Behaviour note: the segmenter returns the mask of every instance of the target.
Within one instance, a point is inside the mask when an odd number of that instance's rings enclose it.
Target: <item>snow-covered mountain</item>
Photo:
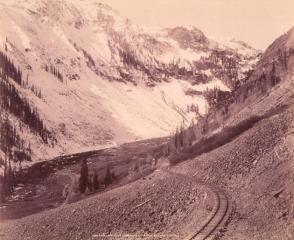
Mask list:
[[[8,1],[0,0],[0,49],[21,71],[24,84],[18,84],[8,79],[15,87],[22,98],[26,99],[43,121],[45,126],[55,139],[54,144],[46,144],[29,126],[13,113],[9,112],[9,118],[21,137],[31,144],[34,159],[46,159],[62,153],[68,153],[118,144],[128,141],[169,135],[183,120],[187,124],[199,114],[205,113],[208,106],[202,94],[205,90],[216,87],[224,91],[229,91],[247,80],[247,75],[259,58],[260,53],[245,43],[235,40],[219,43],[208,38],[197,28],[184,26],[166,29],[148,29],[138,26],[130,20],[122,16],[110,7],[92,0],[36,0],[30,1],[20,0]]]

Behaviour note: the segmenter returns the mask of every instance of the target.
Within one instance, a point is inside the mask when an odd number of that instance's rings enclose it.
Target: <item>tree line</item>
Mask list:
[[[45,126],[42,120],[36,110],[31,107],[29,102],[25,98],[21,96],[16,88],[8,79],[11,79],[18,84],[21,85],[25,84],[22,79],[22,74],[20,69],[15,67],[14,63],[7,57],[4,53],[0,52],[0,66],[1,70],[0,77],[0,102],[3,109],[8,111],[14,115],[26,124],[35,132],[41,137],[44,143],[48,143],[48,139],[53,139],[49,131]],[[41,97],[41,91],[38,91],[35,94],[39,97]],[[31,91],[36,91],[34,87]]]
[[[0,76],[0,99],[1,107],[11,113],[18,118],[27,125],[36,133],[40,136],[43,142],[47,144],[49,139],[53,139],[49,131],[44,124],[38,113],[35,109],[31,107],[29,102],[25,98],[21,97],[18,91],[13,84],[8,81],[7,75],[5,76]]]
[[[107,186],[113,183],[113,181],[116,177],[114,173],[115,172],[112,172],[108,164],[106,170],[106,172],[104,178],[101,182],[99,181],[98,174],[96,169],[92,170],[92,174],[88,173],[90,172],[88,166],[87,161],[85,158],[82,162],[81,167],[79,181],[79,190],[81,194],[85,193],[87,189],[91,192],[99,190],[102,186],[102,185]]]
[[[24,140],[18,134],[15,127],[11,125],[11,124],[6,113],[1,112],[0,119],[0,149],[4,154],[4,158],[0,160],[0,166],[2,165],[4,168],[4,173],[1,185],[2,185],[1,192],[1,202],[4,202],[7,197],[11,194],[15,185],[15,181],[14,176],[16,170],[15,165],[19,165],[19,172],[22,168],[22,163],[25,161],[31,161],[31,150],[30,143],[26,144]],[[14,163],[14,168],[12,168],[12,163]]]
[[[4,54],[4,53],[0,51],[0,66],[2,70],[2,75],[7,75],[7,77],[9,77],[14,80],[17,84],[22,85],[22,73],[20,69],[15,66],[12,60],[8,58],[8,56]]]
[[[167,155],[175,155],[196,143],[201,141],[218,129],[223,130],[226,119],[228,119],[232,113],[230,111],[232,104],[236,104],[244,102],[251,95],[264,95],[271,88],[278,84],[281,80],[279,74],[278,67],[281,68],[281,61],[273,61],[267,72],[263,71],[260,75],[255,78],[255,81],[249,81],[240,86],[235,87],[231,92],[223,91],[218,88],[208,89],[202,93],[208,104],[208,110],[206,114],[203,115],[197,114],[197,124],[191,123],[191,126],[185,127],[183,123],[171,137],[167,147]]]
[[[23,75],[21,70],[19,67],[17,68],[11,59],[4,53],[0,51],[0,61],[1,75],[3,76],[7,75],[6,76],[10,78],[19,85],[25,87],[29,87],[30,90],[39,98],[41,98],[42,94],[40,89],[38,89],[34,86],[29,86],[28,81],[28,74],[26,78],[27,79],[23,79]],[[60,74],[59,72],[58,77]]]
[[[27,83],[23,82],[21,69],[16,68],[14,64],[4,53],[0,52],[0,110],[1,108],[0,117],[0,148],[4,155],[3,159],[0,159],[0,163],[4,168],[4,175],[1,181],[2,188],[1,189],[1,200],[4,201],[11,193],[15,184],[14,177],[16,171],[15,167],[18,164],[20,171],[22,167],[22,162],[31,160],[31,149],[30,144],[26,144],[17,132],[17,129],[11,123],[8,112],[13,115],[26,125],[41,138],[44,143],[48,144],[50,139],[51,143],[56,141],[44,124],[36,109],[34,109],[26,98],[22,96],[15,85],[15,83],[21,86],[25,86]],[[41,97],[40,90],[37,94]]]
[[[50,64],[50,68],[46,63],[45,67],[45,71],[48,72],[49,72],[59,79],[62,83],[63,81],[63,75],[61,73],[55,66],[51,65]]]

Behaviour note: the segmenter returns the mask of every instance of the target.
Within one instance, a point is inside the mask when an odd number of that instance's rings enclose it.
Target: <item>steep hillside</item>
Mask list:
[[[263,105],[257,104],[267,98],[270,93],[280,91],[284,91],[288,94],[291,94],[291,90],[293,86],[294,74],[294,47],[293,36],[294,30],[293,28],[274,41],[265,52],[249,74],[247,80],[242,84],[236,86],[233,91],[226,93],[215,91],[210,91],[210,94],[206,95],[210,107],[208,113],[203,119],[204,124],[200,122],[196,128],[203,128],[206,122],[208,126],[207,134],[210,135],[219,132],[226,127],[237,126],[243,121],[251,121],[250,118],[262,118],[269,111],[279,106],[280,107],[288,101],[282,99],[282,93],[279,95],[280,101],[268,99],[268,105]]]
[[[283,239],[288,240],[293,239],[294,235],[293,217],[294,211],[293,199],[294,195],[293,182],[293,175],[294,169],[293,160],[294,156],[293,151],[293,126],[294,116],[293,101],[294,97],[293,86],[283,82],[281,85],[269,91],[269,95],[263,98],[258,102],[251,103],[239,113],[235,115],[231,122],[232,124],[236,124],[252,116],[266,114],[263,118],[247,130],[235,136],[220,147],[199,156],[195,156],[190,160],[181,164],[176,167],[177,171],[183,174],[192,175],[201,180],[221,187],[227,191],[230,198],[234,201],[235,209],[231,221],[221,235],[223,240],[228,239],[244,240],[251,239]]]
[[[294,62],[294,29],[292,28],[286,33],[281,36],[271,44],[262,56],[262,57],[256,65],[254,70],[250,76],[246,84],[245,84],[236,91],[236,95],[239,101],[245,100],[248,95],[256,95],[254,96],[262,95],[268,90],[275,86],[278,83],[287,81],[292,82],[293,80]]]
[[[292,29],[273,42],[257,64],[248,81],[237,90],[235,97],[236,101],[229,106],[230,114],[217,135],[207,139],[207,144],[215,147],[199,153],[199,149],[190,152],[190,160],[175,167],[176,171],[189,176],[193,175],[202,181],[219,186],[226,190],[235,204],[235,209],[231,221],[220,235],[221,239],[289,239],[293,239],[294,235],[293,226],[294,207],[293,202],[294,193],[293,184],[294,169],[293,160],[294,156],[293,151],[293,132],[294,112],[293,105],[294,93],[293,89],[294,49],[293,37],[294,29]],[[221,140],[221,144],[216,143]],[[196,144],[194,148],[200,146]]]
[[[28,101],[31,107],[39,115],[45,126],[56,141],[48,145],[32,131],[32,126],[20,121],[19,117],[10,112],[10,120],[16,127],[17,132],[32,145],[32,159],[44,159],[64,153],[74,152],[114,145],[133,140],[169,135],[183,120],[188,123],[198,115],[207,112],[207,105],[202,92],[209,88],[217,87],[224,91],[228,91],[246,81],[248,73],[259,57],[259,52],[241,42],[234,40],[227,44],[220,44],[207,38],[201,31],[193,27],[179,27],[157,30],[145,30],[119,14],[109,6],[91,1],[47,1],[20,1],[0,1],[0,30],[0,42],[1,50],[21,71],[23,84],[16,84],[11,77],[7,80],[15,85],[20,96]]]

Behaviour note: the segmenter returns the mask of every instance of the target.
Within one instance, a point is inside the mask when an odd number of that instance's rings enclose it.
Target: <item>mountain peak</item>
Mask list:
[[[292,28],[284,34],[282,35],[273,42],[268,48],[265,53],[265,56],[271,55],[278,51],[285,50],[289,48],[290,48],[294,47],[294,27]]]
[[[35,20],[39,21],[43,21],[47,22],[47,19],[50,23],[55,24],[60,23],[68,25],[78,19],[84,23],[97,22],[102,21],[111,23],[120,21],[127,22],[127,18],[123,17],[115,10],[109,6],[109,5],[92,0],[35,0],[29,1],[21,0],[11,1],[7,1],[0,0],[0,6],[9,8],[13,10],[21,11],[23,14],[28,15]]]
[[[177,41],[181,48],[187,49],[188,48],[197,48],[205,46],[203,45],[207,46],[208,42],[208,40],[206,36],[205,36],[203,32],[195,27],[188,26],[178,26],[176,27],[167,29],[168,36],[176,41]]]

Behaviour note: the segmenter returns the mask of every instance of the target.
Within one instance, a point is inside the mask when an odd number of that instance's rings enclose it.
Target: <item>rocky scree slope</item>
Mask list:
[[[154,234],[160,236],[158,239],[182,239],[193,232],[198,225],[202,223],[210,212],[213,206],[213,199],[211,195],[206,193],[201,187],[196,187],[194,180],[186,177],[182,177],[165,171],[158,171],[145,178],[132,183],[97,196],[92,197],[82,201],[64,206],[38,214],[33,215],[18,220],[3,222],[0,227],[0,233],[1,239],[49,239],[53,238],[58,239],[94,239],[99,237],[99,235],[108,235],[104,238],[121,239],[120,234],[134,235],[133,239],[145,239],[149,237],[138,237],[143,235]],[[111,238],[109,235],[114,235],[119,236]]]
[[[280,92],[272,91],[270,95],[260,102],[260,109],[268,107],[268,101],[275,100],[275,106],[280,107],[280,95],[276,96],[277,92],[287,96],[282,98],[282,102],[289,103],[288,107],[270,117],[264,119],[257,123],[249,130],[232,140],[228,143],[208,153],[203,154],[179,165],[176,168],[178,172],[189,176],[193,175],[201,180],[221,187],[226,190],[234,203],[236,208],[232,218],[222,239],[232,239],[236,240],[255,239],[292,239],[294,235],[293,228],[293,217],[294,212],[293,199],[294,195],[293,184],[294,181],[293,176],[294,167],[293,162],[293,106],[293,91],[291,94],[284,89]],[[238,115],[240,119],[245,116]],[[248,114],[251,109],[247,109]]]

